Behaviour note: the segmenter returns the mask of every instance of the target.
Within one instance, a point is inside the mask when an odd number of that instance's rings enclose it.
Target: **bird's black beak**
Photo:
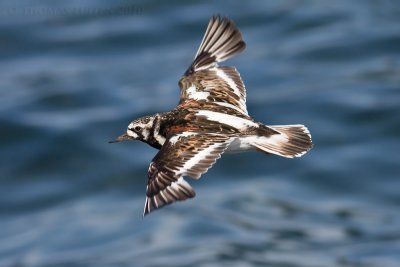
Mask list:
[[[114,140],[108,142],[111,143],[115,143],[123,141],[132,140],[134,140],[134,138],[130,136],[125,133],[125,134],[119,136]]]

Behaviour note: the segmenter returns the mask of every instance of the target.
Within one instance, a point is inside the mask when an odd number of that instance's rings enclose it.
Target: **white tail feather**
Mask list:
[[[310,150],[313,146],[310,133],[307,128],[303,125],[280,125],[278,126],[268,126],[271,128],[280,133],[280,134],[263,137],[255,139],[251,144],[251,145],[264,152],[281,156],[289,158],[298,157],[303,155]]]

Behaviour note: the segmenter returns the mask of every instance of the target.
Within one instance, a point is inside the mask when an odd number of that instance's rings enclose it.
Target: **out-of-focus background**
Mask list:
[[[120,266],[200,266],[204,267],[225,266],[331,267],[335,266],[400,267],[400,1],[328,1],[306,0],[221,2],[185,1],[25,1],[1,1],[0,9],[0,267]],[[270,124],[306,124],[311,132],[316,146],[305,157],[292,160],[255,153],[226,155],[199,181],[188,179],[198,194],[194,200],[173,204],[142,219],[148,164],[158,151],[140,142],[113,144],[106,143],[124,132],[129,122],[139,116],[172,109],[177,104],[179,95],[177,81],[191,62],[201,40],[210,16],[218,13],[232,18],[243,33],[247,48],[241,55],[225,63],[237,66],[247,87],[249,112],[255,119]]]

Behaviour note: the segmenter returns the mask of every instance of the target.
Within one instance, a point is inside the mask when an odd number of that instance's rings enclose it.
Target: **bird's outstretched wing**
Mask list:
[[[210,103],[232,109],[232,113],[238,113],[247,116],[246,99],[246,94],[245,87],[241,79],[239,72],[234,67],[220,66],[217,63],[232,57],[242,51],[245,47],[245,43],[242,39],[241,34],[232,21],[225,17],[213,16],[210,21],[200,46],[193,62],[179,82],[181,93],[180,106],[191,101],[200,101]]]
[[[191,187],[182,177],[187,176],[197,179],[210,168],[226,149],[231,142],[230,138],[225,136],[212,134],[200,134],[192,132],[184,132],[168,138],[159,152],[154,158],[150,164],[148,172],[148,180],[144,210],[145,215],[158,208],[176,201],[182,200],[195,197],[195,192]]]

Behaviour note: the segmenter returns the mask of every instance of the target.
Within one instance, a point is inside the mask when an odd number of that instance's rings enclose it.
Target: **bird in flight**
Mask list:
[[[179,81],[180,93],[180,101],[176,108],[170,111],[147,116],[136,119],[129,124],[126,133],[116,138],[113,142],[129,140],[140,140],[159,150],[150,164],[148,171],[148,178],[143,216],[170,203],[195,197],[195,193],[189,183],[184,180],[184,176],[199,179],[209,169],[224,152],[234,152],[257,151],[289,158],[300,157],[312,148],[311,136],[307,128],[303,125],[288,125],[268,126],[254,120],[248,113],[246,106],[246,90],[239,73],[235,67],[218,65],[218,63],[233,57],[244,49],[245,45],[240,32],[231,20],[225,17],[213,16],[210,20],[203,39],[192,63]]]

